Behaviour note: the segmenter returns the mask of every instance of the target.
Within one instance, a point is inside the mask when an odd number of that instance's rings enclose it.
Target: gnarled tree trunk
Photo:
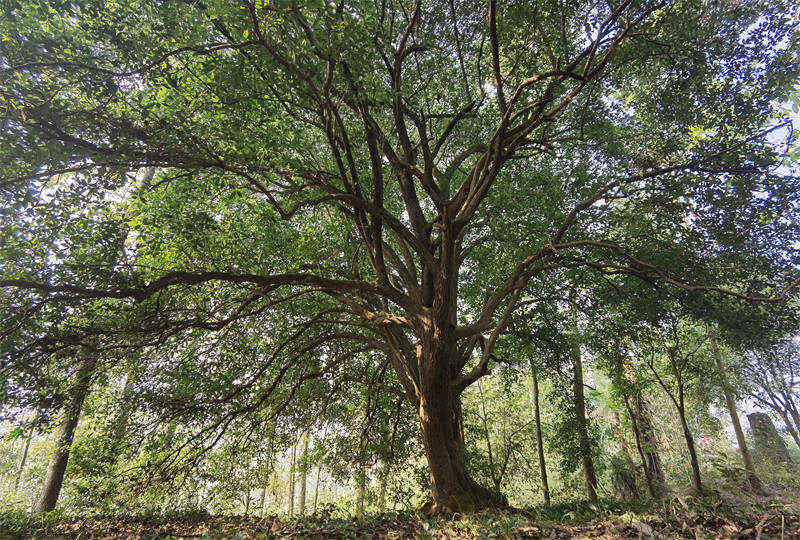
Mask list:
[[[463,442],[460,430],[460,392],[453,386],[450,360],[453,347],[441,346],[425,350],[423,345],[420,358],[420,384],[418,412],[423,443],[429,467],[431,486],[431,499],[420,508],[427,513],[466,513],[490,507],[506,506],[507,502],[504,497],[494,493],[475,482],[465,470],[463,458]]]

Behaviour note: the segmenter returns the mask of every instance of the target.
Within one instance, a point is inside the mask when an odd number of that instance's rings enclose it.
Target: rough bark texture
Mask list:
[[[64,409],[64,419],[61,426],[55,449],[47,470],[43,487],[39,498],[34,507],[34,513],[44,513],[54,510],[62,487],[75,429],[79,419],[82,406],[90,388],[92,375],[96,362],[95,358],[85,357],[81,363],[76,378],[76,384],[72,389]]]
[[[548,480],[543,446],[540,411],[539,395],[538,374],[531,360],[532,385],[530,391],[530,398],[534,416],[537,450],[544,504],[550,506],[550,496]]]
[[[786,463],[791,464],[792,462],[785,444],[776,429],[770,417],[764,413],[756,412],[748,415],[748,419],[751,427],[756,448],[762,456],[764,458],[773,462]]]
[[[712,338],[711,343],[716,363],[718,368],[726,404],[735,433],[738,445],[742,458],[748,484],[754,491],[759,492],[763,491],[763,487],[761,482],[755,471],[753,463],[740,422],[733,395],[728,382],[727,376],[720,352],[716,340]]]
[[[597,500],[597,480],[593,462],[591,456],[591,448],[588,433],[588,424],[586,416],[584,392],[583,366],[581,356],[580,347],[576,344],[573,348],[573,372],[574,376],[573,387],[576,415],[579,445],[587,488],[587,493],[591,500]]]

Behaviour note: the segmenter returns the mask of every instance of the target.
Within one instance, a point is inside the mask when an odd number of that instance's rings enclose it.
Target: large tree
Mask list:
[[[394,373],[387,386],[417,411],[433,489],[429,511],[466,511],[504,502],[471,479],[463,464],[459,421],[461,392],[489,371],[497,342],[521,306],[548,299],[545,291],[578,270],[609,282],[627,274],[648,283],[750,301],[779,300],[797,283],[795,243],[798,184],[779,144],[792,132],[774,110],[796,83],[798,70],[797,5],[792,1],[488,1],[457,0],[313,1],[18,1],[7,4],[0,26],[0,103],[4,127],[0,147],[0,227],[4,357],[17,366],[29,365],[38,353],[83,343],[158,346],[164,336],[241,329],[240,342],[262,329],[274,352],[266,361],[193,355],[209,364],[204,376],[227,369],[230,399],[253,395],[253,401],[229,414],[256,412],[286,374],[294,381],[288,400],[303,383],[322,378],[367,350],[381,354]],[[62,322],[87,302],[111,302],[106,316],[65,326]],[[274,382],[247,394],[277,355],[289,362]],[[128,261],[111,262],[108,255],[121,236]],[[316,367],[292,368],[292,361],[311,356]],[[181,391],[187,396],[203,384],[200,377]],[[155,176],[129,173],[155,167]],[[86,231],[99,231],[96,242],[87,241]],[[167,395],[175,387],[154,385]]]

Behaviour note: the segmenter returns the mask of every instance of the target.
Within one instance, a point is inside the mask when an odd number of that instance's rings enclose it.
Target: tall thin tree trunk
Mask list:
[[[263,517],[264,513],[264,508],[266,497],[266,487],[262,487],[260,491],[259,507],[258,511],[261,516]]]
[[[81,362],[76,378],[76,384],[71,390],[64,411],[64,417],[54,452],[48,467],[43,487],[39,498],[33,509],[37,513],[43,513],[51,511],[55,508],[63,482],[75,431],[84,401],[89,391],[91,384],[91,377],[97,361],[94,357],[85,356]]]
[[[798,429],[800,429],[800,415],[797,411],[792,400],[792,396],[791,395],[786,398],[787,405],[786,409],[789,413],[794,421],[794,425],[792,429],[790,429],[790,433],[794,434],[793,436],[797,442],[796,434]],[[785,423],[790,424],[786,420]],[[799,448],[800,447],[800,443],[798,443]]]
[[[655,485],[654,477],[643,446],[642,436],[631,406],[630,402],[632,398],[625,398],[625,404],[631,420],[631,425],[635,440],[638,453],[642,462],[644,472],[648,491],[653,499],[658,499],[659,495]]]
[[[303,435],[303,443],[301,456],[300,483],[300,492],[298,509],[301,516],[305,514],[307,483],[307,471],[305,465],[305,461],[308,450],[308,435],[307,433]]]
[[[584,391],[583,368],[579,344],[573,345],[573,366],[574,378],[573,382],[574,402],[576,415],[579,447],[581,454],[588,495],[591,500],[597,500],[597,480],[593,462],[591,456],[591,448],[588,433],[588,424],[586,415]]]
[[[757,492],[763,492],[762,484],[756,473],[753,463],[740,422],[734,399],[729,384],[719,348],[716,341],[712,336],[711,341],[711,345],[720,377],[726,404],[735,433],[746,474],[747,481],[752,489]]]
[[[550,494],[543,445],[542,434],[540,411],[539,395],[538,374],[535,368],[533,360],[531,360],[530,364],[532,379],[532,385],[530,389],[530,400],[534,415],[537,450],[544,504],[550,506]]]
[[[629,399],[632,403],[632,413],[635,418],[635,426],[639,433],[643,452],[646,458],[647,467],[649,471],[653,484],[653,490],[651,494],[655,499],[659,499],[663,497],[667,490],[666,480],[659,453],[655,428],[650,415],[648,404],[637,385],[634,391],[634,395]]]
[[[783,420],[790,434],[798,447],[800,449],[800,436],[798,436],[798,433],[789,418],[786,410],[780,410],[779,413]]]
[[[300,441],[295,441],[292,447],[291,461],[289,473],[289,491],[288,510],[288,514],[290,517],[294,515],[295,483],[295,477],[296,455],[297,443]]]
[[[678,409],[679,417],[683,431],[687,447],[690,457],[690,462],[692,470],[692,484],[694,489],[697,494],[702,494],[703,490],[700,471],[699,462],[696,451],[694,439],[687,422],[685,415],[685,410],[681,398],[681,405]]]
[[[359,473],[358,480],[359,484],[358,486],[357,509],[357,515],[359,518],[363,516],[364,511],[364,507],[366,486],[366,468],[362,465]]]
[[[251,494],[250,492],[249,485],[245,493],[245,505],[244,514],[246,518],[249,514],[251,498]]]
[[[109,429],[108,436],[113,454],[112,458],[115,459],[121,450],[120,446],[127,430],[129,421],[135,406],[131,395],[137,378],[135,371],[132,370],[127,376],[120,400],[117,415],[111,423]]]
[[[18,466],[17,473],[15,478],[14,489],[15,494],[19,485],[24,468],[26,464],[30,446],[33,434],[33,425],[29,429],[24,448],[23,453]]]
[[[313,513],[316,514],[318,506],[318,500],[320,484],[321,474],[321,467],[319,464],[317,467],[317,472],[315,486],[315,490],[313,506]]]
[[[481,382],[479,379],[477,383],[480,396],[481,409],[482,415],[482,422],[484,430],[484,435],[487,447],[487,453],[489,468],[494,486],[495,491],[499,491],[501,479],[497,473],[494,461],[489,431],[485,406],[485,399]]]
[[[379,492],[378,501],[378,508],[380,513],[383,513],[385,510],[385,502],[386,494],[387,482],[389,471],[389,463],[384,463],[381,473],[380,480]]]

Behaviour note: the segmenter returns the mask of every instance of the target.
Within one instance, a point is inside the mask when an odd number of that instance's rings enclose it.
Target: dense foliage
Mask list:
[[[698,497],[718,483],[744,482],[755,495],[787,483],[789,463],[765,472],[750,455],[736,407],[763,407],[799,445],[800,411],[795,403],[800,262],[800,163],[794,125],[800,100],[800,9],[793,0],[577,1],[368,0],[300,1],[12,0],[0,21],[0,417],[4,425],[13,500],[30,502],[25,481],[44,479],[36,510],[52,510],[65,480],[72,507],[109,510],[201,508],[219,513],[263,511],[302,513],[333,504],[342,512],[418,507],[428,514],[477,511],[577,497],[660,498],[689,484]],[[736,432],[736,448],[725,440],[728,421]]]

